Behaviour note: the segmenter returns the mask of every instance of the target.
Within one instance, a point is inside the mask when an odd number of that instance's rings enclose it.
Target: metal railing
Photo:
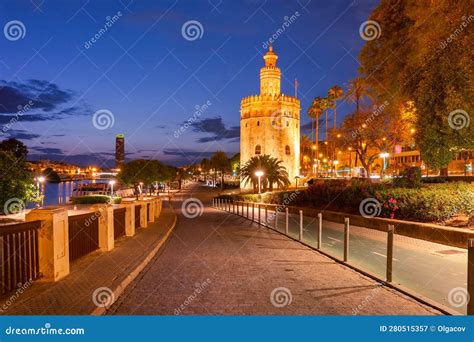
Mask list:
[[[116,239],[124,235],[125,235],[125,222],[126,208],[116,208],[118,209],[114,209],[113,213],[114,221],[114,239]]]
[[[99,226],[100,212],[96,212],[94,213],[89,213],[71,216],[68,217],[69,235],[69,260],[73,261],[94,251],[99,249]]]
[[[2,252],[0,253],[1,261],[1,293],[2,295],[21,287],[28,282],[38,279],[40,277],[39,268],[38,231],[41,225],[40,221],[27,222],[2,226],[0,230],[0,237],[2,240],[1,246]]]
[[[323,212],[318,212],[314,225],[315,246],[312,246],[305,242],[304,234],[309,232],[305,229],[303,221],[304,216],[303,210],[298,210],[298,231],[296,235],[290,233],[290,218],[289,207],[282,205],[257,203],[253,202],[235,201],[229,199],[213,198],[213,205],[214,207],[243,217],[264,226],[277,231],[291,238],[299,241],[326,254],[329,254],[322,251],[323,239]],[[388,284],[392,282],[394,237],[394,226],[389,224],[387,227],[386,251],[385,280]],[[330,256],[343,262],[349,265],[350,257],[350,221],[348,217],[344,217],[343,222],[337,222],[343,225],[343,242],[342,259],[331,255]],[[284,228],[282,231],[278,229],[278,214],[285,215]],[[263,211],[264,220],[262,220],[262,209]]]

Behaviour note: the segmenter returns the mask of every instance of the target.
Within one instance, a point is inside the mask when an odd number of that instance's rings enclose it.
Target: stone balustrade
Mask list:
[[[66,207],[62,206],[55,206],[36,209],[32,210],[26,214],[26,221],[41,221],[41,225],[38,236],[39,262],[39,270],[42,275],[41,281],[52,282],[58,281],[68,275],[70,271],[69,240],[68,212]],[[118,205],[100,204],[96,204],[89,207],[90,213],[98,213],[92,217],[98,221],[99,250],[103,252],[107,252],[113,250],[115,246],[114,235],[114,208],[125,208],[125,237],[131,237],[136,234],[135,219],[135,205],[141,205],[140,214],[140,224],[142,228],[146,227],[160,216],[162,208],[162,199],[154,197],[152,198],[144,198],[137,201],[124,202]],[[83,223],[87,225],[88,221]]]

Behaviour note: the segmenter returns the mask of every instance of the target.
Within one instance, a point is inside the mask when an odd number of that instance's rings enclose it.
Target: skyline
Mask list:
[[[25,26],[24,38],[13,41],[0,37],[0,119],[2,138],[15,137],[28,144],[31,159],[48,159],[81,164],[113,165],[115,134],[125,133],[126,159],[135,158],[157,159],[170,164],[178,165],[198,162],[219,148],[230,155],[239,151],[240,98],[258,93],[258,78],[269,37],[275,34],[274,48],[279,57],[278,64],[282,71],[282,92],[294,96],[294,79],[299,81],[298,97],[301,101],[301,117],[302,133],[309,133],[306,129],[309,122],[306,111],[315,96],[324,95],[333,84],[343,85],[356,75],[358,52],[365,42],[359,35],[359,27],[376,5],[375,1],[341,1],[329,4],[318,1],[287,3],[283,2],[247,1],[248,6],[222,2],[218,4],[206,1],[198,5],[185,1],[168,1],[159,3],[111,1],[99,3],[74,1],[67,9],[52,2],[42,4],[9,2],[0,6],[2,27],[12,20],[20,20]],[[112,114],[113,126],[102,130],[93,125],[93,114],[103,110]],[[187,37],[182,25],[190,21],[198,21],[198,36]],[[349,112],[351,107],[341,102],[338,108],[338,123]],[[35,104],[18,116],[18,105],[25,107],[33,97]],[[180,130],[184,123],[193,117],[197,118],[190,127]],[[108,21],[109,26],[105,32],[98,34]],[[284,34],[279,35],[277,29],[285,27]],[[19,120],[10,124],[15,116]]]

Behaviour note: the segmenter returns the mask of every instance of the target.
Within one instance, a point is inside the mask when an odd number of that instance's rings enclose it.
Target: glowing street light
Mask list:
[[[109,184],[111,188],[111,196],[113,196],[113,187],[116,182],[115,180],[111,180],[110,179]]]
[[[385,152],[381,153],[380,152],[380,156],[383,160],[383,167],[381,171],[381,178],[383,174],[383,173],[386,168],[386,158],[390,157],[389,156],[389,153]]]
[[[264,174],[264,172],[260,170],[259,170],[255,172],[255,174],[258,178],[258,194],[262,193],[261,192],[261,178]]]
[[[44,201],[43,197],[41,197],[42,193],[41,189],[42,185],[45,181],[45,177],[41,176],[40,176],[36,178],[37,182],[37,193],[39,198],[41,198],[41,205],[42,207],[44,203]],[[37,204],[37,208],[39,206],[38,202]]]

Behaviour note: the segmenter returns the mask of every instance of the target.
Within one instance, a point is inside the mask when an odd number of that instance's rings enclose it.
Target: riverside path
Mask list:
[[[173,206],[178,216],[178,223],[168,241],[153,260],[109,310],[109,314],[135,315],[331,315],[371,314],[376,315],[423,315],[440,314],[440,312],[394,290],[382,286],[375,281],[322,255],[311,249],[274,231],[260,226],[236,215],[212,208],[212,197],[218,194],[216,190],[196,184],[192,184],[172,198]],[[187,205],[187,210],[183,210],[183,204]],[[199,208],[200,201],[204,206]]]

